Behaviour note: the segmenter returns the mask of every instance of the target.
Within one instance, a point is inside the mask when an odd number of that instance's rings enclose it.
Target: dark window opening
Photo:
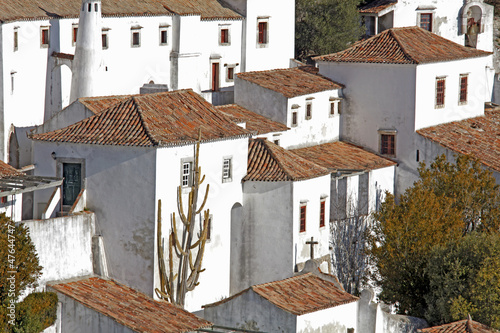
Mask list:
[[[465,103],[467,102],[468,86],[468,77],[465,75],[460,77],[460,103]]]
[[[324,227],[325,225],[325,201],[321,201],[320,204],[320,227]]]
[[[382,134],[381,137],[381,154],[388,155],[395,155],[395,135],[393,134]]]
[[[441,107],[439,106],[444,106],[445,102],[445,79],[439,79],[437,80],[436,89],[436,106]]]
[[[228,44],[229,42],[229,30],[227,29],[221,29],[220,32],[220,43],[223,44]]]
[[[306,206],[301,206],[300,209],[300,232],[305,232],[306,230]]]
[[[261,44],[267,44],[267,31],[268,27],[267,26],[267,22],[259,22],[258,25],[258,43]]]

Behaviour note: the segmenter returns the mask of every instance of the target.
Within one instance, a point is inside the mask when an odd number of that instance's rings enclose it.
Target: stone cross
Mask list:
[[[318,243],[316,240],[315,242],[313,237],[312,236],[310,241],[306,241],[306,244],[310,245],[310,253],[311,259],[314,259],[314,245],[317,245]]]

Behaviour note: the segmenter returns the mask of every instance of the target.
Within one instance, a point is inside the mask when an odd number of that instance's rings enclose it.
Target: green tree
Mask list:
[[[425,270],[429,278],[429,291],[425,297],[428,307],[425,314],[426,319],[433,324],[441,324],[466,318],[469,313],[475,320],[495,328],[500,329],[500,236],[496,234],[489,235],[475,232],[446,245],[436,246],[429,257]]]
[[[360,24],[360,17],[357,7],[359,4],[359,0],[296,0],[296,29],[295,33],[296,41],[295,45],[296,51],[296,58],[303,60],[308,56],[333,53],[343,50],[361,37],[363,30]]]
[[[376,271],[372,277],[382,289],[380,296],[381,300],[398,305],[398,312],[420,317],[424,317],[429,306],[427,296],[431,290],[430,278],[426,269],[428,258],[435,246],[444,245],[450,241],[457,240],[472,231],[493,233],[498,231],[500,218],[500,199],[499,190],[490,172],[483,169],[478,161],[468,156],[461,155],[456,157],[456,163],[448,162],[444,156],[439,156],[428,168],[424,163],[419,166],[420,179],[401,196],[398,204],[393,195],[387,194],[386,199],[381,208],[374,216],[377,221],[371,231],[369,238],[370,249],[369,254]]]

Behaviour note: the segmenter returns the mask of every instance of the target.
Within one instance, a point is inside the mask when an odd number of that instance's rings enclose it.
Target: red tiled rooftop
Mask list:
[[[313,58],[317,61],[336,62],[371,63],[398,64],[418,64],[457,60],[461,59],[488,56],[493,53],[487,52],[463,46],[418,27],[404,27],[402,28],[394,28],[386,30],[379,34],[355,45],[343,51],[333,54],[320,56]]]
[[[461,154],[465,154],[473,156],[479,159],[481,163],[495,171],[500,172],[500,110],[495,111],[486,111],[484,116],[477,117],[459,121],[452,122],[418,130],[417,133],[424,137],[433,141],[444,147]]]
[[[111,0],[102,1],[102,13],[104,17],[125,16],[147,16],[170,15],[176,14],[181,15],[201,15],[201,19],[242,19],[241,15],[223,5],[221,1],[214,0]],[[32,1],[12,0],[0,0],[0,4],[2,9],[0,13],[0,21],[5,22],[21,20],[49,19],[58,18],[74,18],[78,17],[81,6],[81,0],[36,0]]]
[[[418,330],[418,332],[423,333],[499,333],[499,331],[482,324],[478,322],[469,319],[467,320],[463,320],[447,324]]]
[[[242,181],[297,181],[309,179],[330,174],[329,170],[305,159],[275,144],[270,142],[265,139],[258,138],[249,140],[248,163],[247,174]]]
[[[131,288],[117,282],[96,277],[92,277],[72,282],[57,284],[50,286],[55,290],[96,311],[137,332],[149,332],[153,333],[167,332],[171,333],[178,332],[189,332],[197,329],[211,327],[211,323],[188,312],[170,303],[162,301],[156,301],[149,297]]]
[[[281,123],[272,120],[261,115],[251,111],[236,104],[230,104],[228,105],[217,106],[216,109],[220,110],[223,114],[236,123],[246,123],[246,129],[258,135],[263,134],[274,132],[279,132],[288,130],[287,126]]]
[[[196,141],[198,137],[198,130],[201,129],[202,141],[214,141],[231,138],[248,137],[250,133],[228,119],[200,96],[191,90],[182,90],[171,92],[131,96],[108,109],[65,128],[46,133],[32,135],[32,139],[42,141],[106,145],[139,146],[149,147],[189,144]]]
[[[374,13],[378,13],[387,8],[397,3],[399,1],[397,0],[376,0],[359,8],[359,12],[363,14]]]
[[[0,160],[0,178],[14,176],[21,175],[25,174],[6,163]]]
[[[204,306],[205,307],[213,307],[227,302],[239,296],[245,292],[251,290],[283,310],[295,315],[301,315],[314,312],[357,301],[359,298],[352,295],[337,287],[334,283],[319,277],[312,273],[308,273],[286,279],[254,286],[222,301]]]
[[[264,88],[280,93],[285,97],[290,98],[309,94],[323,91],[342,88],[343,86],[321,75],[315,73],[316,70],[311,70],[309,65],[304,68],[280,69],[271,70],[237,73],[238,78],[258,85]]]
[[[333,170],[372,170],[386,167],[396,165],[397,163],[391,160],[367,151],[362,148],[346,142],[331,142],[310,147],[291,150],[294,153],[323,167]]]
[[[92,97],[86,97],[80,98],[77,100],[95,114],[97,114],[111,107],[116,105],[125,100],[133,96],[138,96],[136,95],[123,95],[119,96],[114,96]]]

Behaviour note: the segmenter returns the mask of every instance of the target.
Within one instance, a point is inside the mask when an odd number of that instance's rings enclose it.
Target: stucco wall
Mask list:
[[[375,211],[379,209],[380,205],[384,200],[386,191],[390,193],[394,194],[395,186],[395,180],[396,166],[390,166],[388,167],[372,170],[371,170],[369,174],[369,211],[371,212]]]
[[[296,332],[297,326],[297,321],[296,316],[284,311],[273,305],[263,298],[251,290],[247,290],[242,294],[237,297],[217,306],[209,307],[205,308],[203,317],[216,325],[241,328],[272,333],[285,333]]]
[[[95,233],[96,218],[94,213],[88,212],[82,212],[74,215],[43,220],[31,220],[22,222],[29,228],[30,235],[38,255],[40,265],[43,267],[42,271],[42,275],[39,280],[39,287],[43,288],[48,281],[61,280],[81,276],[85,276],[93,273],[92,256],[92,251],[91,247],[92,237]]]
[[[356,333],[357,331],[358,306],[357,302],[353,302],[346,304],[340,305],[330,308],[298,316],[297,319],[297,326],[296,333],[346,333],[348,328],[353,328]]]

